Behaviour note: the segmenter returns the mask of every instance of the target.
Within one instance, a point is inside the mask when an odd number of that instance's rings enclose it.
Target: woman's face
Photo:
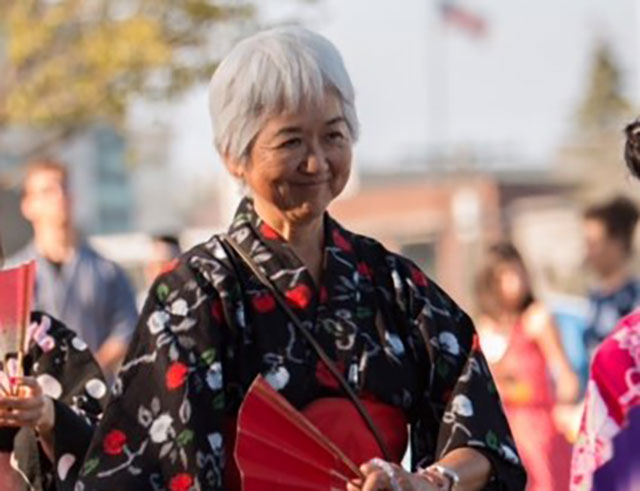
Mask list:
[[[352,156],[352,138],[343,113],[342,104],[335,94],[328,92],[323,107],[276,115],[268,120],[253,142],[248,163],[226,162],[232,173],[243,180],[250,189],[257,209],[271,213],[275,212],[290,222],[306,222],[322,215],[332,200],[339,195],[346,185],[349,176]]]
[[[501,302],[505,308],[512,309],[516,309],[521,306],[529,289],[529,287],[523,267],[518,262],[510,261],[501,264],[497,269],[496,274],[498,295],[500,295]]]

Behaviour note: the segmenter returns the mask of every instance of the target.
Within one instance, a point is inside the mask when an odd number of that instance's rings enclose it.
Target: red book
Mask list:
[[[0,361],[3,369],[11,359],[17,360],[18,374],[21,374],[21,364],[25,349],[27,328],[30,316],[35,280],[35,273],[36,265],[35,260],[14,268],[0,271]]]
[[[257,376],[241,406],[238,417],[235,456],[242,479],[242,489],[249,491],[294,490],[345,490],[347,482],[361,476],[357,466],[336,446],[260,376]]]

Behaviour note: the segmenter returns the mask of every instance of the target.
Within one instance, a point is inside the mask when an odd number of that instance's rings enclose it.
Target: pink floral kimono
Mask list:
[[[593,359],[585,402],[585,408],[580,430],[573,454],[571,473],[571,491],[590,490],[594,472],[611,458],[613,447],[612,440],[625,423],[629,410],[634,406],[640,404],[640,311],[636,311],[621,321],[614,331],[599,347]]]

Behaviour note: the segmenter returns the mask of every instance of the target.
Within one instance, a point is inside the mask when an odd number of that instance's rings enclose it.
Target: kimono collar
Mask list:
[[[328,294],[324,286],[316,285],[309,271],[287,242],[256,213],[252,199],[244,198],[238,208],[228,234],[233,237],[238,244],[254,261],[273,282],[280,291],[289,301],[292,306],[302,310],[313,309],[318,301],[323,302]],[[359,268],[355,255],[351,234],[343,228],[325,212],[324,219],[324,254],[322,284],[332,283],[332,278],[336,272],[337,260],[340,264],[339,269],[351,276]]]

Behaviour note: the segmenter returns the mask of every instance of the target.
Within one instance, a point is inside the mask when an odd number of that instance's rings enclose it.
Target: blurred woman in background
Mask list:
[[[570,367],[551,316],[542,304],[535,300],[523,260],[513,244],[503,242],[489,248],[486,264],[477,278],[476,287],[481,315],[478,322],[480,341],[497,383],[516,442],[529,476],[529,490],[543,490],[566,489],[569,446],[557,430],[552,417],[556,402],[572,402],[578,394],[579,382]]]

